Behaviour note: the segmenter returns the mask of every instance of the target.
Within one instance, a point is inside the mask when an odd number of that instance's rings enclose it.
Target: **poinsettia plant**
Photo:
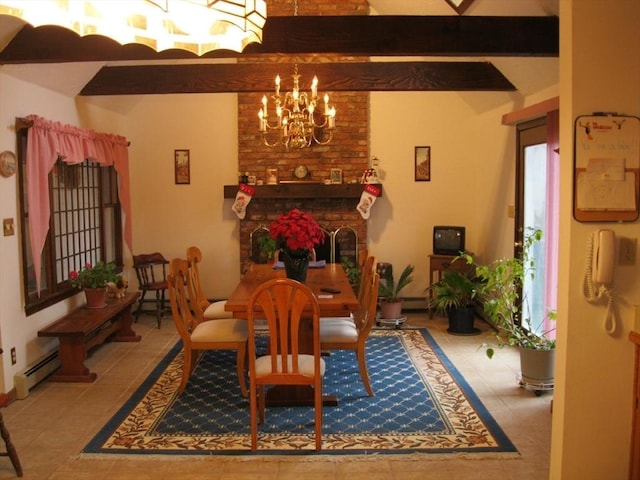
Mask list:
[[[105,287],[110,282],[117,282],[121,276],[116,273],[116,265],[113,263],[106,263],[99,261],[94,266],[90,263],[87,262],[84,267],[81,268],[79,272],[74,270],[69,273],[69,279],[72,286],[79,289],[88,288],[96,288]]]
[[[298,209],[293,209],[287,213],[279,216],[277,220],[270,225],[269,233],[272,238],[282,247],[293,251],[298,250],[312,250],[315,246],[320,244],[324,239],[325,234],[313,216]]]

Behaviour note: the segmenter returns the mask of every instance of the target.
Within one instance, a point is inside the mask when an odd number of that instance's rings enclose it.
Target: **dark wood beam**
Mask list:
[[[322,91],[345,91],[512,91],[516,88],[489,62],[365,62],[361,63],[333,63],[299,64],[298,69],[301,76],[301,88],[308,89],[314,74],[319,77]],[[291,89],[292,82],[289,76],[293,71],[293,65],[289,64],[198,64],[125,66],[103,67],[83,89],[79,95],[127,95],[195,93],[262,92],[273,91],[274,79],[277,74],[281,76],[283,90]]]
[[[345,55],[388,56],[559,56],[559,23],[557,17],[427,16],[297,16],[293,17],[269,17],[264,28],[263,43],[249,45],[242,54],[228,51],[216,51],[205,54],[202,58],[225,58],[259,54],[308,54],[319,53]],[[112,40],[98,36],[80,37],[75,33],[60,27],[46,26],[35,28],[26,24],[0,54],[0,64],[143,60],[160,60],[197,58],[194,54],[180,50],[156,52],[146,46],[131,44],[123,46]]]

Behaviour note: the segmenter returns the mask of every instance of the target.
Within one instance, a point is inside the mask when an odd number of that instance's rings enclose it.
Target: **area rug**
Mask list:
[[[518,453],[515,447],[425,329],[416,330],[374,330],[367,343],[368,365],[375,397],[368,397],[363,387],[353,351],[333,352],[326,358],[327,370],[324,382],[324,393],[338,395],[338,406],[324,406],[323,412],[322,454],[431,453]],[[275,407],[267,409],[265,423],[259,427],[258,452],[250,451],[249,401],[242,397],[237,383],[234,351],[211,351],[203,355],[184,393],[178,397],[176,392],[181,376],[182,354],[179,342],[126,403],[83,450],[84,454],[214,455],[219,454],[314,454],[314,415],[312,407]]]

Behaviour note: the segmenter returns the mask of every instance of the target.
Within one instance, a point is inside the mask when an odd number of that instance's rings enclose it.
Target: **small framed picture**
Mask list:
[[[267,168],[267,182],[265,182],[269,185],[274,185],[278,184],[278,172],[277,168]]]
[[[331,168],[330,171],[330,176],[331,184],[342,184],[342,169],[336,168]]]
[[[190,151],[187,149],[178,149],[174,151],[174,160],[175,180],[175,184],[190,184]]]
[[[249,175],[248,178],[248,184],[251,185],[256,185],[257,180],[255,175]]]
[[[415,167],[415,181],[430,181],[430,146],[415,146],[415,157],[414,161]]]

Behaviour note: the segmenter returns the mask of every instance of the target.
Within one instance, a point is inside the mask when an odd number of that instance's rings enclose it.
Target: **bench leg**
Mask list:
[[[68,382],[92,382],[97,378],[97,374],[91,372],[85,367],[84,362],[86,355],[85,345],[82,336],[60,338],[59,356],[62,364],[58,370],[51,376],[51,381]]]

